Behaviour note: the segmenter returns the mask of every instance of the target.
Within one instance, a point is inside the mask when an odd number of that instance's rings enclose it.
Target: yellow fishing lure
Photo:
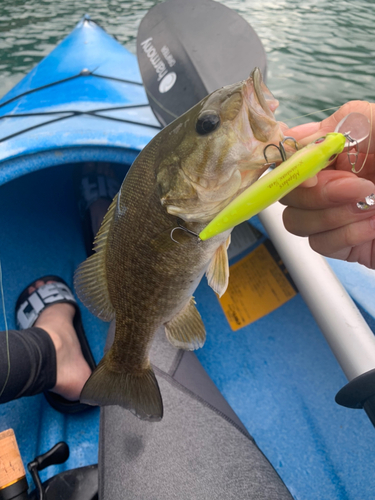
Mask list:
[[[253,184],[235,199],[214,218],[199,235],[200,240],[207,240],[247,220],[280,199],[307,179],[312,177],[331,163],[337,155],[343,151],[347,139],[342,133],[329,133],[328,134],[303,148],[295,153],[289,159],[282,163],[270,173],[265,175]]]

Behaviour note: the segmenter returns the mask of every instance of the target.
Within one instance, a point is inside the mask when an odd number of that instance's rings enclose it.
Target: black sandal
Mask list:
[[[109,204],[120,189],[121,184],[117,178],[114,170],[109,164],[101,163],[94,163],[90,164],[85,164],[75,171],[75,177],[76,195],[80,211],[84,241],[87,257],[93,254],[93,243],[95,235],[93,232],[91,216],[89,208],[96,200],[101,199],[108,200]]]
[[[96,365],[83,328],[81,313],[77,303],[70,289],[64,280],[59,277],[52,275],[48,275],[34,281],[22,292],[17,301],[15,310],[16,312],[16,321],[18,329],[24,329],[31,328],[35,323],[41,312],[49,306],[59,303],[70,303],[75,307],[76,311],[74,318],[73,323],[81,348],[83,356],[92,370],[95,370]],[[69,414],[78,413],[93,407],[82,403],[78,401],[71,401],[57,394],[50,391],[45,391],[44,394],[49,404],[56,410],[62,413]],[[37,288],[35,286],[36,281],[43,281],[45,284]],[[28,289],[32,286],[36,288],[35,292],[29,293]],[[47,282],[52,281],[52,283]]]

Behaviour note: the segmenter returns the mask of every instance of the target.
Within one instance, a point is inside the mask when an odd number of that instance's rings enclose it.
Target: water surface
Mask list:
[[[340,105],[348,100],[355,99],[375,100],[375,41],[374,37],[375,7],[373,1],[359,0],[346,1],[316,0],[293,1],[279,0],[224,0],[224,4],[240,13],[255,29],[263,42],[268,55],[268,85],[280,102],[278,117],[292,125],[326,117],[333,111],[322,112],[307,118],[291,118]],[[139,23],[148,10],[158,2],[151,0],[25,0],[1,0],[0,5],[0,95],[4,94],[68,34],[83,15],[87,13],[131,51],[135,53],[135,41]]]

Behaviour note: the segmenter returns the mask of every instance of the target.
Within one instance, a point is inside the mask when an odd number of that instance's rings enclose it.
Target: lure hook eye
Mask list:
[[[325,136],[321,137],[315,140],[314,143],[315,144],[319,144],[325,141],[325,137],[323,137]]]

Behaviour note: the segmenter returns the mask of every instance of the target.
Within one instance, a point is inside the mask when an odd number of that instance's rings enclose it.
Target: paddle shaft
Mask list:
[[[375,337],[362,315],[324,257],[318,254],[311,249],[307,239],[295,236],[285,230],[282,220],[282,213],[284,208],[279,202],[262,211],[259,217],[299,290],[348,380],[352,381],[364,374],[371,372],[375,367]],[[375,404],[370,395],[368,402],[360,402],[375,427]]]

